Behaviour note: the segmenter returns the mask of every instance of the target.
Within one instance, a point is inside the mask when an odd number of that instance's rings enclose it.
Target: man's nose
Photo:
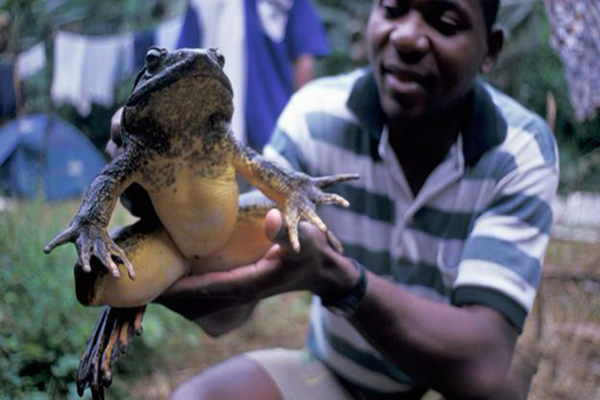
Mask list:
[[[412,59],[417,62],[423,55],[429,51],[430,47],[429,39],[426,33],[426,23],[418,11],[412,10],[402,17],[394,21],[394,26],[390,34],[390,41],[394,46],[400,55],[399,56],[409,58],[405,61]]]

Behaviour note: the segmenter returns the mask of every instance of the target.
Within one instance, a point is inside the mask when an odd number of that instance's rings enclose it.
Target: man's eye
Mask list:
[[[444,35],[449,36],[453,35],[458,32],[461,28],[461,22],[457,19],[451,16],[445,14],[441,14],[432,18],[431,24],[436,27],[436,29]]]
[[[383,10],[386,18],[396,18],[400,16],[406,12],[407,7],[403,1],[391,0],[380,0],[379,5]]]

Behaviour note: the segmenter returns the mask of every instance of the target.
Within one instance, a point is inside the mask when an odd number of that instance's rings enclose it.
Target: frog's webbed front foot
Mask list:
[[[342,197],[336,194],[324,192],[320,189],[345,181],[358,179],[358,174],[343,174],[314,178],[304,174],[293,172],[290,177],[291,183],[289,192],[287,191],[282,211],[284,220],[288,229],[288,233],[291,244],[296,253],[300,251],[300,245],[298,235],[298,226],[300,221],[304,219],[310,222],[327,235],[329,242],[341,253],[341,244],[328,229],[316,212],[316,206],[323,204],[335,204],[345,207],[349,206],[348,201]]]
[[[80,361],[77,376],[77,386],[78,394],[82,396],[86,388],[90,386],[93,399],[104,399],[104,387],[110,386],[112,379],[112,365],[120,355],[125,353],[133,335],[141,336],[142,328],[142,321],[145,310],[145,306],[134,308],[121,308],[105,307],[102,312],[97,322],[92,335],[88,342],[86,349]]]
[[[45,253],[49,253],[55,248],[71,241],[75,244],[83,271],[90,272],[91,268],[90,264],[92,256],[97,257],[101,262],[110,272],[116,278],[120,278],[120,272],[115,260],[124,264],[130,278],[135,280],[135,274],[134,269],[123,250],[111,239],[106,230],[91,223],[80,223],[74,221],[67,229],[58,235],[48,243],[44,250]]]

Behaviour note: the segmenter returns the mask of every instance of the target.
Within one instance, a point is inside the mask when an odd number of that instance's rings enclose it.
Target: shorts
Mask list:
[[[346,382],[335,374],[322,362],[311,355],[306,349],[300,350],[294,350],[279,348],[249,352],[244,354],[259,364],[264,369],[274,382],[285,400],[347,400],[376,398],[381,399],[439,399],[439,395],[435,397],[430,397],[430,393],[423,398],[423,391],[401,395],[368,396],[357,391]]]

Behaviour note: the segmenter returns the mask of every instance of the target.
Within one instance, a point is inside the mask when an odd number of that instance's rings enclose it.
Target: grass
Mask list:
[[[100,311],[80,306],[75,299],[72,272],[75,254],[73,245],[65,246],[46,257],[41,251],[46,242],[68,224],[79,202],[49,205],[42,202],[23,202],[10,211],[0,213],[0,398],[75,398],[74,381],[78,361]],[[241,328],[218,339],[207,337],[193,324],[159,306],[149,306],[144,323],[144,334],[133,342],[128,354],[118,361],[113,384],[107,392],[108,399],[165,399],[178,384],[209,366],[248,350],[278,346],[302,347],[307,326],[309,299],[308,293],[291,293],[262,301],[251,321]],[[534,314],[523,337],[532,339],[542,352],[540,367],[533,384],[531,399],[599,399],[600,367],[600,280],[596,271],[600,260],[600,246],[552,240],[548,250],[545,276],[542,287],[542,336],[538,338],[536,325],[540,319]],[[113,225],[131,223],[131,217],[122,209],[117,209]]]

